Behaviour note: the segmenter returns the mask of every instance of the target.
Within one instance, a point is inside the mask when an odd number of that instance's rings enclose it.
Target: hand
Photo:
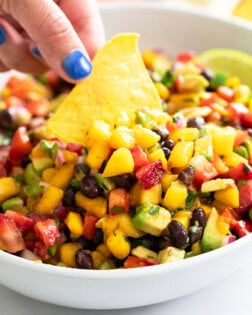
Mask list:
[[[9,69],[15,69],[19,71],[37,74],[44,72],[49,67],[54,70],[63,78],[68,81],[73,83],[84,78],[90,74],[92,67],[90,60],[94,55],[99,47],[104,44],[104,32],[102,23],[95,0],[0,0],[0,71],[5,71]]]

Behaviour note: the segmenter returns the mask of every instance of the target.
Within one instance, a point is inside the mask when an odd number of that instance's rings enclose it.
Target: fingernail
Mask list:
[[[0,45],[2,45],[6,40],[7,36],[5,31],[0,25]]]
[[[31,49],[32,53],[37,57],[41,59],[43,59],[42,55],[38,48],[36,47],[35,47]]]
[[[62,63],[62,65],[65,71],[69,77],[75,80],[79,80],[84,78],[88,76],[91,73],[92,69],[92,65],[90,61],[86,55],[80,50],[76,49],[77,50],[73,50],[70,54],[66,56]]]

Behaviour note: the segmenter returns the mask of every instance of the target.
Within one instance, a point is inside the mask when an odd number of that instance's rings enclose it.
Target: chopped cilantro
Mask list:
[[[163,75],[161,79],[161,83],[163,84],[167,87],[172,87],[174,83],[174,76],[170,71],[166,71]]]
[[[13,174],[12,176],[15,180],[17,182],[22,184],[23,182],[23,176],[21,174],[17,173]]]
[[[119,206],[114,205],[116,206],[113,206],[110,210],[110,212],[115,214],[120,213],[121,213],[125,210],[121,207]]]
[[[155,206],[151,205],[149,210],[149,214],[154,215],[158,213],[160,209],[160,206],[156,205],[158,206]]]
[[[186,200],[186,209],[189,209],[193,207],[195,200],[197,196],[197,192],[189,189],[187,191],[188,194]]]

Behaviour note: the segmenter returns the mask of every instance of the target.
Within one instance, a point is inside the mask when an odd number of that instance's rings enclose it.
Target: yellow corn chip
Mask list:
[[[103,120],[108,123],[113,124],[115,119],[120,111],[128,111],[143,107],[161,110],[161,103],[157,92],[153,84],[143,63],[141,55],[138,49],[138,34],[121,34],[116,36],[110,41],[98,52],[93,61],[93,70],[90,76],[77,85],[63,102],[59,106],[54,115],[47,121],[46,132],[47,137],[55,136],[64,141],[69,142],[79,143],[84,145],[87,137],[87,131],[93,120]]]

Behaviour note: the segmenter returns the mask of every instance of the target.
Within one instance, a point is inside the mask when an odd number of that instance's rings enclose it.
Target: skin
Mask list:
[[[104,43],[105,39],[103,26],[95,0],[17,0],[0,0],[0,26],[5,32],[7,36],[6,40],[0,47],[0,71],[5,71],[9,69],[15,69],[19,71],[37,74],[44,72],[48,67],[52,69],[67,81],[74,83],[76,82],[68,77],[62,68],[62,61],[73,49],[81,49],[88,56],[92,59],[96,52]],[[39,57],[34,56],[30,50],[37,46],[43,57],[42,61]]]

